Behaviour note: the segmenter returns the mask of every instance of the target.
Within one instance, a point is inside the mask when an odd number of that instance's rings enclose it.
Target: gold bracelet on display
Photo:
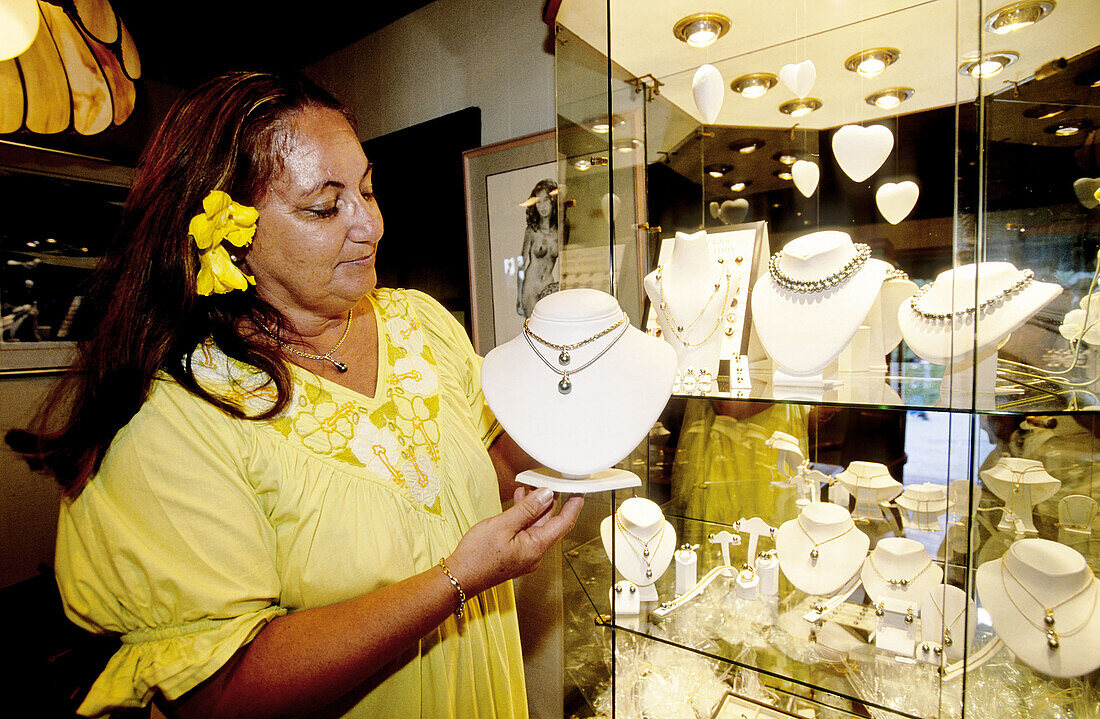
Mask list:
[[[458,604],[454,614],[458,617],[462,617],[464,613],[464,605],[467,600],[466,595],[461,585],[451,572],[445,563],[445,558],[440,558],[438,565],[445,574],[452,585],[456,589],[458,596]]]

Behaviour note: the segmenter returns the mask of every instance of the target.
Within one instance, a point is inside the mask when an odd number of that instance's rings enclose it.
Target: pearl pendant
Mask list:
[[[649,557],[650,553],[647,546],[643,550],[643,556],[645,557]]]
[[[1047,610],[1044,619],[1044,623],[1048,626],[1053,627],[1055,624],[1055,618],[1052,610]]]
[[[816,560],[819,556],[819,550],[815,547],[811,549],[810,554],[810,558],[814,560]]]
[[[647,567],[646,572],[646,576],[647,578],[651,578],[653,576],[652,569]]]
[[[567,350],[562,350],[558,357],[558,361],[559,365],[563,366],[567,366],[570,362],[571,358]]]
[[[952,645],[953,643],[949,630],[945,630],[943,638],[943,645],[948,647]]]
[[[680,325],[677,326],[677,331],[682,332],[684,331],[684,326]]]
[[[1059,639],[1057,634],[1053,630],[1047,631],[1047,642],[1048,646],[1052,651],[1058,649],[1060,645]]]
[[[900,586],[904,588],[908,586],[910,580],[906,579],[902,579],[897,582],[901,585]]]
[[[905,623],[910,624],[912,624],[914,620],[914,615],[910,612],[905,615],[904,619]]]
[[[567,395],[572,391],[572,385],[571,381],[567,375],[563,375],[561,379],[558,384],[558,390],[560,394]]]
[[[939,646],[935,646],[933,649],[934,654],[938,655],[942,654],[943,649]]]
[[[341,373],[345,373],[348,369],[348,365],[335,360],[331,358],[327,358],[334,366],[337,371]]]
[[[921,648],[922,652],[926,653],[930,651],[930,647],[928,643],[924,642],[923,644],[922,642]]]

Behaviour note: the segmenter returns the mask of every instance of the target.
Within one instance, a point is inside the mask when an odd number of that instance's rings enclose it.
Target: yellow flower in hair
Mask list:
[[[254,208],[234,202],[226,192],[214,190],[203,200],[203,211],[192,218],[188,230],[199,251],[200,268],[197,277],[197,291],[200,296],[248,289],[249,284],[255,285],[254,278],[244,273],[234,264],[222,242],[243,248],[251,243],[255,234],[258,211]]]

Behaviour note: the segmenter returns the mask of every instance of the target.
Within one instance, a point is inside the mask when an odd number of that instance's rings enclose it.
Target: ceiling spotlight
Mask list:
[[[1053,11],[1056,3],[1052,0],[1025,0],[1004,7],[992,13],[985,18],[984,27],[987,31],[1000,35],[1006,34],[1026,27],[1040,21]]]
[[[733,183],[728,188],[734,192],[741,192],[746,189],[748,185],[753,184],[748,180],[744,181],[740,181]]]
[[[577,159],[573,164],[574,168],[579,171],[583,172],[589,170],[592,166],[591,161],[585,158]]]
[[[900,50],[894,48],[880,47],[862,51],[851,56],[845,61],[845,69],[855,72],[865,77],[875,77],[887,67],[897,61],[900,56]]]
[[[592,131],[598,134],[608,134],[612,129],[625,125],[625,119],[618,115],[601,115],[584,120],[583,125]]]
[[[793,117],[799,117],[804,116],[822,107],[822,100],[815,98],[803,98],[785,102],[778,107],[781,113],[787,114]]]
[[[683,18],[676,23],[673,29],[674,34],[677,38],[692,47],[700,48],[708,46],[727,33],[731,25],[730,19],[724,15],[716,13],[697,13]]]
[[[913,96],[914,92],[913,88],[901,87],[883,89],[866,97],[866,102],[871,105],[884,109],[892,109],[897,107],[904,101]]]
[[[642,146],[642,144],[640,140],[636,138],[628,138],[624,139],[616,140],[611,144],[619,153],[629,153]]]
[[[706,174],[713,178],[719,178],[730,172],[733,169],[731,165],[723,164],[712,164],[706,166],[704,170]]]
[[[1067,137],[1075,135],[1080,132],[1092,129],[1093,123],[1088,120],[1083,119],[1079,120],[1069,120],[1047,126],[1044,130],[1044,132],[1060,137]]]
[[[737,152],[741,154],[750,154],[765,146],[766,142],[764,140],[756,138],[748,138],[735,141],[729,144],[729,149]]]
[[[776,75],[769,73],[751,73],[739,77],[732,81],[730,86],[733,91],[738,93],[747,98],[757,98],[765,94],[766,92],[777,84],[778,80]]]
[[[979,58],[975,58],[963,63],[959,68],[960,74],[969,75],[976,78],[986,78],[994,76],[1016,61],[1019,57],[1018,53],[1011,51],[1001,51],[987,54]]]
[[[773,172],[773,175],[782,180],[789,181],[793,179],[793,176],[791,172],[786,170],[782,170]]]
[[[1022,113],[1026,117],[1032,119],[1049,119],[1065,113],[1069,108],[1065,106],[1053,105],[1040,105],[1029,108]]]

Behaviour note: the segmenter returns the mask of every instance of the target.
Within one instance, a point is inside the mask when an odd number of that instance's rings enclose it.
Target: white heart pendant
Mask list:
[[[886,183],[879,187],[876,193],[876,203],[881,214],[890,224],[895,225],[901,222],[914,208],[919,196],[919,186],[913,181],[904,181],[899,183]]]
[[[692,81],[692,91],[695,103],[705,124],[713,124],[719,115],[724,99],[724,82],[721,74],[715,66],[708,64],[703,64],[696,72]]]
[[[892,131],[883,125],[873,125],[865,127],[857,125],[845,125],[838,129],[832,137],[832,149],[837,162],[846,175],[856,182],[862,182],[875,173],[887,159],[893,147],[894,139]]]
[[[813,62],[807,59],[799,63],[789,64],[782,66],[779,73],[779,77],[784,84],[798,98],[803,98],[808,96],[816,80],[816,68]]]
[[[725,225],[733,225],[741,223],[746,217],[750,208],[748,201],[744,198],[739,198],[735,200],[727,200],[722,203],[719,209],[719,218]]]
[[[795,186],[802,195],[807,198],[811,197],[818,187],[820,176],[820,168],[816,163],[804,160],[798,160],[793,164],[791,172]]]
[[[1083,177],[1074,181],[1073,185],[1074,193],[1081,204],[1087,209],[1092,209],[1100,206],[1100,199],[1095,195],[1100,188],[1100,178],[1091,178]]]

